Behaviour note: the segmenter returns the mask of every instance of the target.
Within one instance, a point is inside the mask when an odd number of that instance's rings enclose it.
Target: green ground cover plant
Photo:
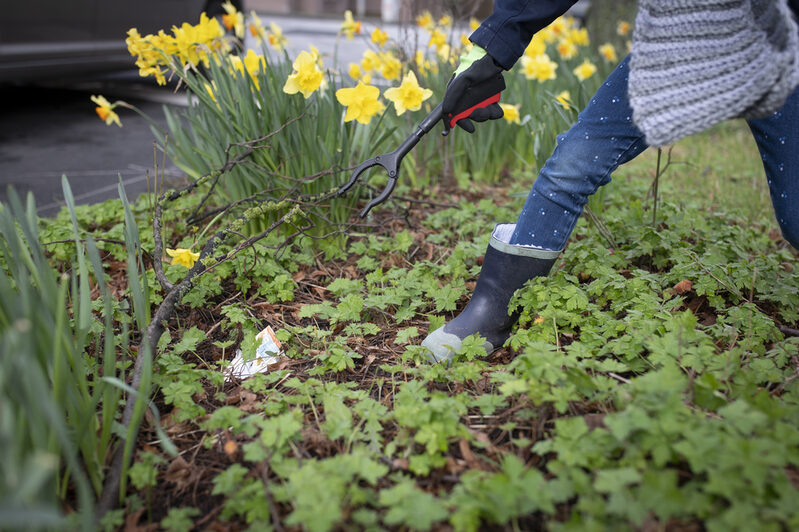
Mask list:
[[[353,222],[362,198],[332,203],[339,172],[359,151],[320,151],[319,169],[276,161],[309,141],[291,127],[333,100],[299,101],[282,116],[248,109],[260,125],[222,124],[258,83],[275,87],[289,66],[258,67],[255,78],[212,64],[182,73],[199,101],[161,144],[188,168],[187,184],[130,202],[120,187],[120,200],[92,206],[69,206],[53,220],[37,220],[32,199],[0,206],[0,437],[5,452],[0,463],[0,523],[4,529],[327,530],[508,530],[793,529],[799,527],[799,285],[795,272],[797,255],[774,229],[757,155],[739,148],[745,132],[741,123],[728,124],[627,165],[595,198],[549,278],[531,281],[511,302],[523,315],[507,346],[487,357],[477,337],[467,339],[451,365],[430,365],[420,344],[423,337],[458,312],[469,301],[493,224],[515,220],[536,168],[574,109],[540,86],[527,87],[530,104],[549,98],[520,128],[551,124],[531,135],[486,129],[490,139],[527,139],[489,173],[473,171],[494,155],[477,150],[464,162],[465,139],[455,133],[435,159],[435,142],[411,162],[408,181],[393,207],[380,209],[366,222]],[[226,376],[237,349],[253,358],[265,326],[273,327],[284,352],[267,370],[244,380]],[[447,164],[475,181],[419,185]],[[356,148],[373,130],[347,125],[335,137]],[[247,180],[250,172],[287,177],[273,189]],[[570,81],[574,106],[591,89]],[[559,58],[561,72],[580,62]],[[303,188],[321,177],[331,180],[316,188]],[[205,130],[213,120],[222,139]]]
[[[799,364],[799,285],[793,272],[796,256],[762,218],[754,223],[742,213],[723,212],[694,196],[675,194],[697,170],[677,164],[665,174],[657,224],[651,225],[650,173],[622,175],[607,191],[601,218],[617,245],[613,248],[589,220],[583,220],[551,277],[532,282],[513,300],[522,310],[521,323],[506,347],[487,358],[478,340],[467,342],[451,367],[427,364],[418,342],[466,302],[487,241],[486,226],[514,217],[521,200],[502,186],[450,191],[458,207],[440,209],[418,202],[401,221],[384,212],[383,224],[322,250],[294,242],[273,256],[266,240],[202,277],[168,320],[153,359],[152,398],[162,418],[144,417],[121,506],[105,514],[102,525],[110,530],[127,522],[158,523],[165,529],[187,530],[218,523],[238,529],[252,528],[466,530],[490,527],[572,529],[690,527],[724,530],[751,527],[779,530],[796,526],[799,485],[797,379]],[[224,370],[236,347],[254,351],[254,334],[268,323],[276,330],[287,355],[267,372],[243,381],[225,381]],[[88,207],[74,208],[79,232],[90,226],[102,247],[104,269],[114,271],[127,260],[119,243],[109,242],[118,221],[95,225]],[[145,197],[129,209],[143,230],[150,224]],[[157,446],[159,425],[180,454],[176,456]],[[178,242],[186,225],[167,226],[166,242]],[[194,210],[188,200],[174,206],[175,221]],[[150,297],[155,305],[165,292],[153,278]],[[165,274],[176,282],[186,268],[169,265]],[[51,253],[56,269],[74,262],[67,252],[62,263]],[[41,234],[51,234],[59,219],[42,225]],[[711,146],[723,132],[713,131],[703,138]]]

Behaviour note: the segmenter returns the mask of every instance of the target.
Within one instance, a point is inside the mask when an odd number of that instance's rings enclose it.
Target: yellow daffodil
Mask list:
[[[556,95],[556,100],[563,108],[567,110],[572,107],[570,94],[568,90],[564,90]]]
[[[545,43],[550,43],[554,42],[561,37],[552,30],[551,26],[547,26],[538,32]]]
[[[598,52],[602,55],[604,59],[610,62],[615,62],[618,60],[618,56],[614,46],[610,43],[605,43],[599,47]]]
[[[453,21],[452,17],[449,15],[444,15],[438,20],[438,25],[442,27],[448,29],[452,27]]]
[[[436,73],[438,70],[438,64],[431,61],[425,58],[424,54],[421,50],[417,50],[415,54],[414,60],[416,67],[420,74],[426,74],[427,72],[431,72]]]
[[[348,73],[352,79],[357,81],[360,80],[367,84],[371,82],[371,74],[367,73],[363,71],[358,63],[349,63]]]
[[[380,56],[381,62],[379,69],[380,73],[385,79],[390,81],[392,80],[399,79],[402,69],[402,63],[390,51],[385,53]]]
[[[175,38],[176,52],[182,64],[196,65],[202,63],[208,67],[209,51],[219,50],[224,46],[223,41],[224,31],[215,18],[209,18],[202,12],[200,23],[194,26],[184,23],[180,28],[173,26],[172,31]]]
[[[587,58],[580,65],[573,70],[574,74],[580,81],[584,81],[586,79],[590,77],[595,73],[597,69],[595,65],[591,63]]]
[[[282,28],[274,22],[270,22],[270,30],[267,35],[267,41],[272,48],[279,52],[282,52],[288,43],[287,39],[283,34]]]
[[[531,41],[526,48],[523,54],[529,57],[534,57],[546,53],[547,42],[546,41],[543,34],[540,32],[534,35]]]
[[[361,79],[363,72],[359,64],[350,62],[349,64],[348,71],[349,76],[355,80]]]
[[[473,17],[471,17],[469,22],[469,26],[471,31],[475,31],[480,25],[480,21],[477,19]]]
[[[431,33],[430,39],[428,43],[428,47],[434,47],[439,48],[445,45],[447,41],[447,37],[445,33],[438,29],[434,29]]]
[[[618,35],[623,36],[627,36],[631,29],[631,26],[629,22],[623,21],[619,21],[617,25],[617,29],[616,30]]]
[[[309,52],[302,50],[293,63],[293,72],[288,78],[283,88],[283,92],[289,94],[295,94],[300,91],[305,99],[309,98],[312,93],[321,87],[323,79],[323,73],[319,68],[316,58]]]
[[[171,264],[175,264],[184,266],[190,269],[199,258],[200,254],[184,248],[168,249],[167,247],[166,252],[171,258],[172,256]]]
[[[578,52],[578,48],[571,40],[567,39],[561,39],[558,44],[556,48],[559,54],[562,59],[567,60],[572,58],[576,56]]]
[[[265,58],[261,55],[256,53],[250,48],[243,59],[238,56],[232,56],[230,57],[234,70],[238,71],[242,73],[246,72],[253,81],[256,89],[259,89],[258,73],[266,65]]]
[[[551,32],[558,37],[564,37],[568,30],[569,26],[567,22],[567,19],[562,16],[554,20],[548,27]]]
[[[453,57],[451,53],[451,48],[447,43],[442,46],[438,47],[436,52],[438,56],[440,61],[446,63],[451,61]]]
[[[354,35],[361,33],[361,22],[353,20],[353,13],[349,10],[345,10],[345,19],[341,26],[341,31],[345,34],[347,39],[349,40],[353,39]]]
[[[372,117],[376,114],[384,110],[385,106],[379,99],[380,92],[377,87],[363,84],[360,80],[355,88],[344,88],[336,90],[336,97],[339,103],[347,108],[344,120],[345,122],[356,120],[360,123],[364,124],[368,124]]]
[[[250,13],[250,18],[249,29],[252,36],[257,39],[259,43],[266,41],[268,42],[268,36],[267,31],[255,11],[251,10]]]
[[[322,66],[323,68],[323,63],[321,54],[317,47],[313,45],[309,45],[309,49],[312,56],[313,56],[317,63],[321,70]]]
[[[473,44],[469,39],[467,34],[461,34],[460,37],[461,44],[464,49],[464,51],[470,51],[473,46]]]
[[[573,43],[578,46],[588,46],[590,43],[588,32],[586,28],[573,28],[568,31],[567,38]]]
[[[365,50],[362,57],[361,66],[365,72],[369,72],[379,70],[382,63],[380,56],[375,52],[371,50]]]
[[[221,6],[225,11],[226,13],[222,15],[222,20],[226,30],[230,31],[233,30],[235,35],[240,39],[244,39],[244,33],[245,27],[243,14],[237,10],[230,0],[225,1]]]
[[[504,103],[499,104],[502,109],[504,113],[503,118],[509,123],[521,124],[520,117],[520,104],[513,105]]]
[[[136,58],[136,64],[139,69],[140,76],[145,77],[154,75],[159,85],[164,85],[166,81],[164,74],[168,71],[164,67],[169,66],[169,56],[178,53],[176,39],[161,30],[156,34],[141,36],[135,28],[131,28],[126,39],[129,53]]]
[[[427,10],[426,10],[416,17],[416,22],[418,26],[426,30],[430,30],[434,27],[435,23],[432,14]]]
[[[371,41],[379,47],[383,48],[386,44],[389,38],[387,33],[379,28],[375,28],[371,34]]]
[[[534,57],[523,56],[521,62],[522,72],[527,79],[535,79],[541,82],[554,79],[556,78],[557,63],[553,62],[546,54],[541,54]]]
[[[111,104],[106,98],[100,95],[92,95],[90,98],[92,102],[96,104],[95,113],[108,125],[114,123],[121,127],[122,125],[118,115],[112,110],[119,104],[117,103]]]
[[[431,89],[425,89],[420,86],[413,71],[409,71],[404,77],[400,86],[387,89],[384,94],[385,98],[394,104],[397,116],[404,114],[406,110],[413,111],[419,110],[423,101],[431,97],[433,93]]]

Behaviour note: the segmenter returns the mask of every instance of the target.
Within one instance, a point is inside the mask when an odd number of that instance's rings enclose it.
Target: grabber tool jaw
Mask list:
[[[396,185],[402,159],[442,117],[441,107],[440,103],[420,124],[417,128],[395,151],[368,159],[355,168],[348,182],[340,187],[337,194],[340,196],[344,194],[355,184],[362,173],[372,167],[379,166],[385,169],[389,180],[381,193],[370,201],[360,214],[361,218],[365,218],[372,208],[386,201],[392,193]]]

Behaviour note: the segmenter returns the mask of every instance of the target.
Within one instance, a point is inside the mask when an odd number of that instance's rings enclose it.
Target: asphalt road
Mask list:
[[[123,127],[107,126],[95,115],[91,94],[105,94],[108,98],[123,97],[163,125],[164,120],[159,95],[169,98],[172,94],[167,90],[144,85],[135,76],[127,75],[107,79],[45,87],[36,86],[0,88],[0,200],[5,201],[9,185],[22,195],[33,192],[40,216],[55,215],[63,204],[61,176],[66,175],[78,203],[93,203],[117,196],[117,182],[122,179],[129,197],[134,198],[147,189],[147,173],[152,177],[154,172],[153,134],[147,121],[132,111],[119,109]],[[172,164],[166,164],[166,176],[177,179],[181,174]]]

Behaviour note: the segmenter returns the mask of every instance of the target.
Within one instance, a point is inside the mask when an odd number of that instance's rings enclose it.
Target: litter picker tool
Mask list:
[[[363,162],[355,168],[349,181],[337,190],[339,196],[345,194],[357,181],[360,175],[369,168],[380,166],[386,170],[388,177],[388,182],[383,191],[370,201],[360,214],[361,219],[365,217],[372,208],[386,201],[392,193],[396,185],[402,160],[419,141],[443,118],[445,119],[445,128],[441,135],[447,135],[449,130],[454,127],[458,121],[469,117],[474,111],[499,102],[500,98],[500,91],[506,87],[500,77],[501,87],[495,84],[482,87],[483,91],[491,92],[489,96],[478,103],[466,109],[458,110],[443,117],[442,104],[437,105],[429,115],[420,123],[415,131],[393,152],[373,157]]]

